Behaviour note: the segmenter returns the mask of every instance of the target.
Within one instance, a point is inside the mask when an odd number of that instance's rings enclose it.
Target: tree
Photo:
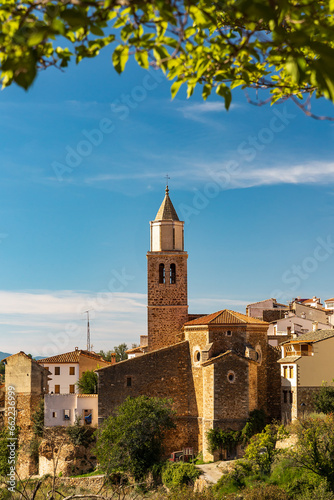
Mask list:
[[[314,396],[314,404],[316,411],[326,413],[324,414],[334,413],[334,386],[328,386],[327,383],[323,383],[321,388],[319,392]],[[334,383],[334,380],[331,382]]]
[[[238,87],[269,91],[271,102],[292,97],[297,102],[305,96],[325,97],[334,101],[334,17],[334,1],[287,0],[281,1],[265,0],[155,0],[148,2],[141,0],[107,0],[100,2],[93,0],[3,0],[0,9],[0,59],[3,87],[14,82],[26,89],[33,83],[38,70],[54,66],[64,69],[73,58],[78,64],[82,59],[96,57],[104,47],[114,43],[113,64],[118,73],[122,72],[131,54],[142,68],[161,68],[173,83],[171,87],[172,97],[176,94],[182,84],[186,84],[189,98],[198,84],[202,87],[202,95],[205,100],[213,90],[224,99],[226,108],[230,106],[233,88]]]
[[[100,350],[99,355],[102,356],[105,361],[109,361],[110,363],[111,359],[111,354],[114,353],[110,350],[106,351]]]
[[[116,362],[122,361],[128,359],[128,355],[126,354],[126,350],[128,349],[127,345],[124,343],[123,343],[118,346],[116,346],[114,347],[114,351],[116,355]]]
[[[92,370],[88,371],[90,370],[84,372],[79,380],[78,379],[77,385],[81,394],[96,394],[97,392],[98,381],[98,377],[96,373]]]
[[[170,400],[144,396],[133,398],[128,397],[117,409],[116,414],[107,419],[98,433],[96,449],[96,455],[103,471],[108,474],[115,473],[129,474],[137,480],[144,476],[154,465],[160,461],[163,453],[163,440],[165,432],[174,427],[173,417],[174,413],[172,409]]]
[[[329,415],[324,420],[319,418],[318,419],[310,418],[300,421],[297,430],[298,441],[296,451],[294,455],[295,464],[298,466],[308,470],[327,480],[331,491],[334,491],[334,415]]]
[[[271,425],[267,425],[264,430],[260,433],[254,435],[251,439],[249,444],[246,449],[245,454],[245,458],[252,464],[254,469],[259,472],[267,474],[269,473],[276,453],[275,447],[277,438],[277,429]]]
[[[219,459],[222,460],[223,458],[223,451],[231,452],[235,446],[239,443],[240,437],[240,432],[231,430],[214,429],[210,429],[207,433],[207,438],[209,446],[209,450],[212,454],[219,449]]]
[[[38,437],[42,437],[43,436],[44,424],[44,398],[42,398],[39,402],[36,411],[32,414],[33,430],[34,434]]]

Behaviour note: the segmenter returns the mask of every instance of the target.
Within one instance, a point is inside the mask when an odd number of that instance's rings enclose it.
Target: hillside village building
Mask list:
[[[76,347],[75,351],[65,353],[38,360],[41,365],[49,371],[49,390],[50,394],[74,394],[79,392],[77,383],[85,371],[92,370],[105,366],[108,366],[115,362],[115,355],[111,362],[105,361],[102,356],[91,351],[81,350]]]
[[[313,397],[319,390],[324,382],[330,384],[334,377],[333,361],[334,353],[334,329],[330,330],[318,330],[306,333],[300,337],[289,340],[282,345],[282,358],[278,361],[281,366],[282,388],[281,394],[282,410],[282,422],[288,422],[304,416],[305,412],[309,413],[314,410],[313,401]]]
[[[169,434],[166,441],[166,452],[193,446],[195,453],[202,451],[205,460],[212,459],[206,444],[206,431],[212,428],[242,429],[252,409],[263,409],[268,415],[278,418],[280,414],[280,378],[277,351],[267,344],[268,323],[231,310],[224,310],[205,316],[188,315],[187,279],[187,253],[184,249],[184,223],[179,220],[166,188],[165,197],[154,221],[150,222],[151,234],[151,247],[147,254],[148,268],[148,345],[146,353],[108,367],[97,370],[99,381],[99,425],[129,396],[145,395],[172,398],[176,413],[177,429]]]

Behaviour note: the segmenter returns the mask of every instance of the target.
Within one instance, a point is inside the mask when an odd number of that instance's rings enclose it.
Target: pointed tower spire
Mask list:
[[[164,199],[160,207],[156,216],[155,221],[162,220],[168,220],[179,221],[179,219],[175,209],[169,196],[169,190],[168,183],[166,186]]]

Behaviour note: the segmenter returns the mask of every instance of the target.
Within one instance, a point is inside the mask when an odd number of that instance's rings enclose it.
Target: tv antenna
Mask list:
[[[92,310],[88,310],[83,312],[87,314],[87,351],[90,352],[92,348],[91,344],[90,343],[90,329],[89,316],[89,312]]]

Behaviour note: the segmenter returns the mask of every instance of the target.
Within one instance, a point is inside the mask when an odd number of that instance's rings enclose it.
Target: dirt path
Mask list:
[[[220,479],[224,472],[227,472],[231,470],[235,461],[221,461],[210,464],[197,465],[196,467],[202,471],[202,476],[205,481],[209,483],[216,484],[219,479]]]

